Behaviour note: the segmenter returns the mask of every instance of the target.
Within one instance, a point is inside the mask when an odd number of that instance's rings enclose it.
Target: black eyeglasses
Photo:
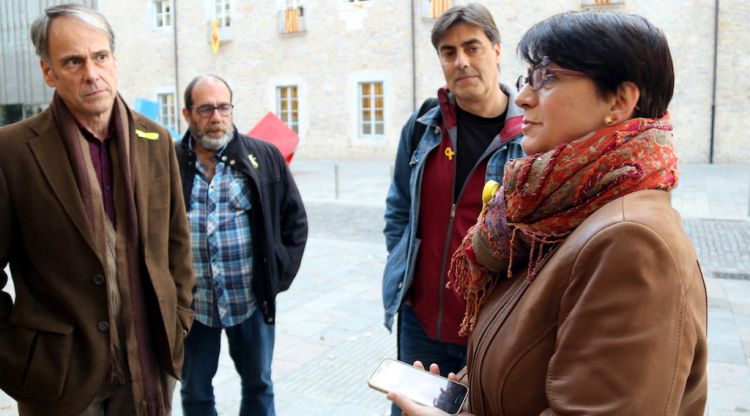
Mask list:
[[[587,77],[591,76],[590,74],[582,71],[558,68],[550,68],[551,62],[548,57],[544,56],[541,63],[529,69],[527,76],[520,76],[517,81],[516,86],[519,91],[528,83],[533,91],[537,91],[544,87],[545,84],[551,80],[553,75],[582,76]]]
[[[202,105],[195,107],[191,107],[196,111],[199,116],[206,118],[212,116],[214,111],[218,111],[219,115],[224,117],[228,116],[232,113],[233,105],[228,103],[223,103],[216,106],[209,104]]]

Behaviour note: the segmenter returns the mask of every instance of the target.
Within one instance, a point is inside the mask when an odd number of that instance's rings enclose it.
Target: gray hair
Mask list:
[[[32,23],[30,34],[37,55],[49,63],[49,52],[48,48],[49,32],[49,27],[51,23],[55,18],[65,16],[76,18],[92,28],[107,34],[111,53],[115,51],[115,35],[110,25],[104,16],[98,12],[84,5],[79,4],[69,3],[50,7]]]
[[[437,51],[438,43],[444,34],[454,25],[460,23],[464,23],[481,28],[490,41],[492,45],[499,44],[501,41],[499,31],[489,10],[483,5],[476,3],[469,3],[471,4],[454,6],[449,9],[436,20],[433,26],[431,34],[431,42]]]

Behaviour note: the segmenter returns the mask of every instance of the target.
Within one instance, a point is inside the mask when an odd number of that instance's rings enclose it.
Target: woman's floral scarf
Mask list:
[[[509,278],[515,265],[525,264],[527,268],[527,279],[532,282],[553,250],[563,242],[571,232],[591,214],[607,203],[630,193],[647,189],[672,190],[677,184],[677,159],[672,143],[672,127],[666,114],[662,119],[638,118],[598,130],[578,139],[559,145],[550,151],[510,161],[505,168],[503,186],[485,204],[476,224],[471,228],[452,258],[448,286],[467,299],[467,308],[460,332],[464,336],[474,329],[479,309],[496,284],[500,272],[505,271]]]

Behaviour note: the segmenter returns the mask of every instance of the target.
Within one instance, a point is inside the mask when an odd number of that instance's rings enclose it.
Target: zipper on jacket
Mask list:
[[[450,251],[450,244],[452,236],[456,210],[459,202],[469,178],[473,175],[479,165],[486,159],[489,169],[489,160],[498,149],[499,145],[492,146],[499,137],[496,136],[485,151],[475,163],[461,187],[457,197],[455,193],[456,170],[454,167],[453,184],[452,188],[453,190],[452,201],[450,212],[449,219],[441,265],[441,272],[439,281],[438,296],[438,313],[436,323],[436,340],[443,342],[441,338],[442,333],[441,329],[444,311],[444,291],[446,284],[447,271],[446,267],[452,254]]]
[[[444,247],[444,251],[441,263],[441,268],[438,292],[438,314],[436,322],[436,339],[442,342],[441,337],[442,333],[441,329],[444,310],[444,305],[445,289],[447,272],[446,268],[450,254],[450,243],[452,235],[452,231],[454,223],[456,207],[456,203],[455,202],[451,204],[449,220]]]

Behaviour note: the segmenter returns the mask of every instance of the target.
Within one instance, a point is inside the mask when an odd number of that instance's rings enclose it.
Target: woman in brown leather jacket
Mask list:
[[[522,147],[531,156],[508,163],[502,186],[487,184],[484,210],[452,260],[450,285],[468,300],[463,329],[470,337],[467,369],[459,377],[470,388],[467,412],[479,415],[703,415],[707,397],[706,291],[694,249],[683,229],[679,214],[671,207],[669,191],[677,185],[679,175],[667,107],[673,93],[674,75],[671,54],[664,34],[642,17],[615,13],[574,12],[557,15],[534,25],[523,37],[517,51],[530,66],[528,76],[519,78],[517,104],[525,110]],[[422,407],[394,392],[388,396],[411,416],[444,414],[433,408]]]

